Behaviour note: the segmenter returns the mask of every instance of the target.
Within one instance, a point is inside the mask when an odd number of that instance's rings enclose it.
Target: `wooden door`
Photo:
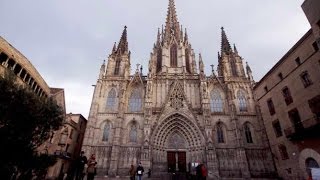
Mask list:
[[[178,152],[178,164],[179,172],[186,172],[186,152]]]
[[[176,170],[176,161],[175,154],[177,153],[173,152],[167,152],[167,156],[168,168],[168,172],[175,172]]]

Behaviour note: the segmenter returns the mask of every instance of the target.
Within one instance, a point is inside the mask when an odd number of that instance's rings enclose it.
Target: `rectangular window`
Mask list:
[[[268,87],[266,85],[264,88],[265,92],[268,92]]]
[[[272,99],[268,99],[267,102],[268,107],[269,109],[270,115],[274,115],[275,114],[275,110],[274,105]]]
[[[298,66],[301,65],[301,61],[299,57],[298,56],[295,60],[295,61]]]
[[[291,104],[293,101],[290,91],[288,88],[289,87],[286,87],[282,89],[283,96],[287,105]]]
[[[279,150],[282,160],[290,159],[289,158],[288,153],[286,148],[284,144],[283,146],[282,144],[278,146]]]
[[[280,79],[281,80],[283,80],[283,76],[282,73],[279,73],[278,76]]]
[[[313,42],[315,43],[312,43],[313,49],[316,51],[320,50],[319,49],[317,42]]]
[[[291,121],[295,129],[295,131],[299,131],[303,129],[303,127],[299,113],[297,109],[295,108],[291,110],[288,113],[289,118]]]
[[[276,137],[281,137],[283,135],[282,132],[281,126],[279,120],[275,120],[272,124],[273,124],[273,127]]]
[[[312,112],[317,120],[320,120],[320,95],[317,95],[317,96],[313,98],[308,101],[309,105],[310,108]]]
[[[311,85],[312,83],[312,82],[309,75],[307,71],[304,71],[304,72],[300,74],[301,79],[304,85],[304,87],[307,87]]]

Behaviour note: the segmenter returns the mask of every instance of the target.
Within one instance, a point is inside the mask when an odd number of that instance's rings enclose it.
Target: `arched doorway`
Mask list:
[[[183,172],[188,171],[187,163],[192,162],[205,162],[205,158],[204,151],[205,151],[203,135],[197,125],[189,118],[178,113],[169,116],[159,123],[153,132],[152,137],[152,163],[153,171],[164,172],[172,172],[176,171]]]

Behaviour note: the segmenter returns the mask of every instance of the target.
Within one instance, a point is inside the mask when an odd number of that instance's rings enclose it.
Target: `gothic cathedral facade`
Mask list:
[[[145,169],[151,169],[154,175],[175,171],[186,172],[191,171],[194,163],[204,163],[208,170],[208,176],[230,179],[235,178],[272,178],[276,174],[260,111],[252,91],[253,80],[251,70],[247,64],[244,70],[243,60],[235,47],[231,48],[223,27],[221,35],[221,51],[218,55],[218,66],[216,70],[212,67],[212,72],[209,76],[204,73],[204,64],[200,54],[197,62],[196,57],[188,38],[187,31],[183,31],[178,22],[174,0],[169,0],[169,4],[165,27],[158,31],[156,43],[154,44],[149,63],[147,75],[143,75],[142,70],[137,66],[134,74],[130,75],[130,53],[127,40],[127,28],[124,29],[118,45],[115,44],[111,53],[108,57],[107,62],[102,64],[94,92],[88,120],[88,124],[83,145],[83,149],[87,155],[96,154],[98,175],[106,176],[126,176],[131,165],[135,165],[141,162]]]

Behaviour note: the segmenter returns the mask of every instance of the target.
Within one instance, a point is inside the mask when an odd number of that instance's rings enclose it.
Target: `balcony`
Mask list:
[[[54,155],[60,158],[65,159],[70,159],[71,157],[71,153],[65,151],[57,150],[54,152]]]
[[[310,118],[295,124],[294,126],[284,129],[284,132],[287,138],[292,141],[306,139],[306,138],[319,137],[320,125],[320,119],[316,117],[312,117],[314,118]]]

